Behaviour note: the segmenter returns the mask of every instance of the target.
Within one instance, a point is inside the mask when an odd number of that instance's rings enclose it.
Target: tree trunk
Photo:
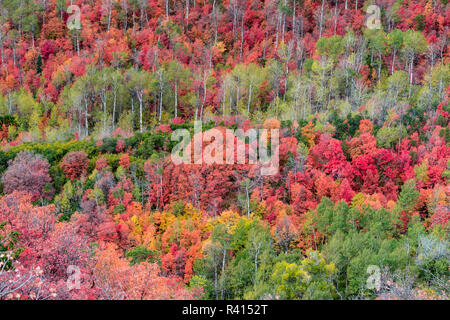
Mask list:
[[[90,136],[89,135],[89,131],[88,118],[88,102],[86,97],[85,102],[85,123],[86,137]]]
[[[169,19],[169,0],[167,0],[165,1],[166,7],[166,18]]]
[[[139,92],[138,94],[139,104],[140,120],[140,131],[142,134],[143,130],[143,103],[142,92]]]
[[[250,108],[252,96],[252,82],[250,82],[249,91],[249,95],[247,107],[247,111],[250,116]]]
[[[114,93],[113,106],[112,123],[112,127],[114,131],[115,128],[115,116],[116,110],[117,94],[117,88],[115,84]]]
[[[247,182],[246,188],[246,192],[247,206],[247,215],[249,218],[250,212],[250,207],[249,192],[249,187]]]
[[[190,0],[186,0],[186,17],[185,15],[186,19],[186,29],[187,31],[189,20],[189,4]]]
[[[394,71],[395,61],[396,53],[396,49],[393,49],[393,57],[391,71],[391,75],[392,75]]]
[[[202,122],[203,115],[203,111],[206,100],[206,96],[207,90],[206,86],[207,82],[207,77],[205,73],[203,92],[204,90],[203,94],[203,98],[200,112],[200,119]]]
[[[323,16],[324,10],[324,2],[326,1],[322,0],[320,15],[320,20],[319,24],[320,22],[319,33],[319,38],[321,37],[322,33]]]
[[[160,89],[159,106],[159,124],[161,123],[162,113],[162,108],[163,92],[163,86],[161,76],[160,78]]]
[[[222,268],[221,276],[224,277],[225,273],[225,269],[226,255],[226,249],[224,246],[223,251]],[[221,300],[223,300],[224,292],[224,286],[222,282],[221,291]]]
[[[177,82],[175,82],[175,100],[174,107],[175,111],[174,114],[176,118],[177,116],[177,110],[178,102],[177,93],[178,89]]]

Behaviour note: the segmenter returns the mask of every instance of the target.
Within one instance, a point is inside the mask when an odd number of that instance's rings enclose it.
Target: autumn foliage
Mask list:
[[[87,154],[82,151],[75,151],[70,153],[69,153],[62,159],[61,163],[61,167],[65,174],[69,179],[77,179],[86,174],[88,167],[88,161]]]
[[[450,4],[446,0],[306,1],[241,0],[227,1],[117,1],[69,1],[80,8],[81,29],[68,29],[67,1],[0,0],[0,299],[122,299],[449,299],[449,267],[450,79],[448,40]],[[170,155],[179,144],[172,134],[187,133],[186,145],[192,147],[197,139],[202,139],[201,149],[192,148],[188,158],[205,160],[205,152],[231,151],[232,163],[175,163]],[[271,175],[262,174],[260,163],[250,163],[248,155],[279,134],[277,170]],[[258,132],[258,140],[238,136],[214,149],[216,140],[205,138],[235,130],[248,135],[250,128]],[[368,28],[368,5],[380,6],[380,29]],[[368,268],[380,267],[379,288],[367,287]],[[200,121],[202,132],[194,132]]]

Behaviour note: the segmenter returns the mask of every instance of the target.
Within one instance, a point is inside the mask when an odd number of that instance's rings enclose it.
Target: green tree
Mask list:
[[[139,131],[142,133],[144,130],[143,120],[144,104],[144,100],[149,91],[151,92],[154,85],[154,79],[151,74],[144,71],[140,71],[135,69],[131,69],[127,71],[126,76],[127,85],[129,89],[134,95],[137,99],[139,103]],[[133,100],[132,103],[133,106]]]
[[[274,267],[274,271],[272,275],[272,280],[276,288],[276,292],[281,298],[294,299],[332,299],[335,295],[335,288],[332,282],[337,270],[333,263],[327,264],[323,256],[320,252],[309,250],[306,258],[301,261],[300,265],[293,263],[288,263],[284,261],[277,263]]]
[[[420,32],[412,30],[409,30],[404,33],[404,40],[403,53],[405,58],[406,64],[408,67],[409,81],[410,87],[408,96],[412,95],[411,94],[411,86],[413,82],[414,67],[414,63],[415,59],[427,51],[428,45],[424,35]]]
[[[395,29],[390,33],[388,35],[388,40],[392,55],[392,61],[391,74],[393,74],[394,73],[395,61],[397,53],[402,49],[403,43],[404,34],[403,33],[400,29]]]

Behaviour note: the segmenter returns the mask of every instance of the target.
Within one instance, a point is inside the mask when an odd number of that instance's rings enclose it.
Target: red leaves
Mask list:
[[[294,137],[286,137],[280,139],[279,151],[280,165],[284,165],[290,154],[291,155],[295,157],[297,156],[297,149],[298,143],[296,138]]]
[[[355,137],[350,140],[349,143],[349,152],[352,158],[352,159],[356,159],[358,156],[365,155],[371,155],[375,153],[377,149],[376,139],[372,134],[365,132],[363,132],[359,137]]]
[[[77,233],[77,225],[73,223],[60,223],[56,224],[41,248],[40,255],[40,264],[43,266],[44,274],[48,280],[57,282],[60,280],[67,280],[67,270],[70,265],[75,265],[85,272],[87,271],[89,254],[88,249],[88,240],[81,234]]]
[[[155,132],[167,133],[171,133],[172,131],[170,125],[166,124],[163,124],[159,125],[156,129],[155,127]]]
[[[52,182],[49,172],[49,165],[46,159],[41,156],[28,151],[23,151],[18,154],[14,160],[10,162],[8,168],[2,177],[2,181],[4,185],[4,193],[11,193],[14,191],[23,191],[31,194],[31,200],[34,201],[40,198],[44,198],[51,199],[53,192],[49,186],[46,186]]]
[[[172,244],[169,253],[162,257],[161,261],[162,261],[161,265],[164,275],[169,276],[173,276],[178,277],[182,279],[184,278],[185,271],[186,257],[186,249],[182,248],[179,248],[176,244]]]
[[[44,60],[47,60],[50,55],[55,54],[58,50],[58,48],[54,40],[45,40],[41,45],[41,55]]]
[[[315,200],[311,191],[307,189],[304,185],[298,183],[291,186],[291,203],[296,213],[303,213],[316,206],[317,202]]]
[[[121,157],[119,161],[119,165],[123,167],[124,168],[128,168],[130,164],[130,160],[128,154],[124,153]]]
[[[0,221],[8,221],[12,228],[20,233],[19,244],[36,247],[40,243],[46,239],[56,222],[55,207],[54,205],[42,206],[44,207],[33,206],[31,203],[33,196],[28,193],[14,191],[10,194],[0,198]]]
[[[132,265],[119,253],[116,246],[109,244],[103,249],[98,251],[97,256],[97,262],[94,268],[94,277],[96,286],[101,289],[100,293],[100,297],[104,299],[125,299],[140,300],[163,299],[194,299],[199,292],[189,291],[183,287],[175,280],[165,277],[159,276],[160,270],[156,263],[143,262],[138,264]]]
[[[379,177],[373,158],[369,155],[365,155],[357,157],[352,163],[352,172],[356,179],[354,179],[355,187],[365,193],[370,194],[375,193],[378,187]]]
[[[339,197],[344,200],[348,203],[351,203],[351,199],[352,200],[355,193],[352,189],[350,184],[348,180],[344,178],[340,185],[339,190]]]
[[[89,64],[91,62],[87,59],[84,59],[77,56],[75,56],[71,59],[69,67],[69,71],[73,73],[74,75],[78,77],[84,75],[86,71],[86,70],[85,66]]]
[[[118,153],[123,152],[125,148],[125,143],[123,139],[118,139],[116,143],[115,151]]]
[[[172,121],[173,124],[181,124],[185,123],[185,120],[179,117],[175,117],[177,118],[173,118]]]
[[[344,154],[341,147],[341,141],[332,138],[327,135],[321,134],[319,143],[312,148],[311,149],[307,159],[307,163],[313,167],[322,170],[328,174],[343,174],[343,171],[347,164],[345,158]]]
[[[192,298],[194,294],[179,286],[179,278],[186,283],[192,278],[194,261],[202,256],[202,245],[211,235],[211,220],[227,219],[224,207],[233,211],[231,221],[249,213],[263,218],[271,225],[277,245],[287,251],[292,243],[307,242],[301,234],[305,215],[327,196],[334,202],[343,200],[362,210],[365,206],[393,208],[403,182],[414,178],[421,194],[419,207],[401,215],[403,231],[407,229],[412,214],[420,212],[428,227],[448,223],[448,161],[450,150],[443,135],[450,115],[447,108],[449,88],[436,87],[441,71],[438,67],[449,59],[444,40],[449,9],[438,1],[401,2],[398,11],[392,0],[378,1],[385,11],[396,15],[388,29],[423,28],[429,45],[425,53],[414,55],[414,83],[428,82],[424,73],[433,70],[428,90],[412,90],[412,104],[383,125],[377,112],[384,94],[389,94],[394,77],[387,79],[392,62],[397,70],[404,69],[408,59],[405,46],[382,56],[366,58],[362,35],[365,24],[363,1],[357,6],[343,1],[324,2],[324,21],[320,22],[321,3],[317,1],[290,2],[287,9],[273,1],[226,2],[212,11],[212,2],[199,3],[187,13],[170,5],[170,18],[166,18],[164,3],[156,1],[137,1],[148,6],[125,8],[126,0],[110,8],[111,1],[83,2],[83,27],[81,31],[68,33],[65,25],[66,15],[53,5],[48,6],[43,25],[37,29],[24,28],[17,38],[14,33],[17,22],[6,16],[0,77],[4,109],[10,113],[31,114],[30,120],[13,130],[4,124],[0,129],[0,140],[17,139],[10,146],[29,141],[41,132],[43,139],[76,129],[75,140],[81,139],[81,127],[97,133],[102,120],[104,133],[112,130],[116,138],[115,155],[98,156],[96,171],[85,180],[89,168],[88,155],[82,151],[69,152],[59,164],[68,179],[82,181],[67,183],[54,205],[38,206],[31,203],[42,198],[52,200],[52,193],[48,162],[42,156],[21,152],[9,165],[2,178],[6,195],[0,199],[0,222],[4,219],[20,233],[19,244],[27,247],[19,260],[29,271],[37,264],[60,297],[116,298],[121,299]],[[280,170],[275,176],[262,177],[257,166],[229,164],[221,165],[174,165],[167,159],[152,158],[142,166],[143,159],[129,158],[140,146],[131,138],[139,99],[141,103],[147,128],[155,128],[154,112],[161,102],[164,120],[171,116],[174,106],[184,118],[173,118],[172,125],[163,124],[141,136],[143,140],[155,133],[170,134],[173,126],[189,127],[196,107],[204,106],[203,121],[214,119],[221,132],[228,126],[246,129],[262,127],[237,115],[219,117],[218,114],[235,114],[249,105],[253,120],[272,113],[275,102],[283,96],[279,115],[283,120],[300,115],[294,113],[284,114],[286,107],[308,101],[313,112],[332,106],[338,111],[355,111],[354,98],[361,97],[359,115],[372,117],[359,122],[359,131],[345,142],[330,137],[329,114],[303,115],[302,128],[295,122],[290,129],[279,119],[267,119],[262,126],[266,129],[280,129]],[[378,149],[373,122],[392,129],[400,123],[410,133],[418,124],[410,119],[417,102],[439,94],[447,90],[436,112],[428,105],[422,128],[391,149]],[[322,37],[353,31],[345,40],[345,53],[332,66],[355,69],[343,86],[341,73],[327,67],[315,52],[320,23]],[[121,75],[128,67],[143,70],[154,81],[140,99],[119,76],[118,86],[95,75],[108,67]],[[132,266],[123,256],[124,251],[139,246],[161,260],[161,267],[147,262]],[[85,276],[81,290],[74,293],[67,292],[64,282],[68,265],[80,265]],[[257,80],[233,67],[250,62],[257,64]],[[31,94],[40,105],[29,110],[27,100],[21,101],[21,88]],[[374,67],[378,63],[371,58],[380,59],[388,74],[380,80]],[[69,212],[70,222],[57,222],[58,211]],[[95,258],[89,255],[91,242],[99,244]],[[78,88],[72,84],[83,76],[84,85]],[[374,85],[379,79],[382,90],[377,96]],[[106,32],[106,22],[111,8],[111,25]],[[332,83],[340,90],[322,91]],[[86,65],[92,65],[93,74],[86,74]],[[174,62],[182,68],[165,69]],[[352,117],[344,122],[349,129]],[[30,290],[23,297],[32,298]],[[214,145],[207,141],[202,148]],[[111,129],[109,117],[113,114]]]
[[[95,169],[100,172],[104,169],[108,167],[107,160],[105,157],[100,157],[96,162],[96,164]]]
[[[68,178],[72,180],[79,178],[87,173],[88,165],[88,161],[87,154],[82,151],[75,151],[69,153],[63,158],[60,166]]]
[[[450,211],[447,206],[438,206],[440,207],[436,208],[435,212],[431,218],[431,227],[433,227],[437,225],[445,226],[447,224],[450,219]]]

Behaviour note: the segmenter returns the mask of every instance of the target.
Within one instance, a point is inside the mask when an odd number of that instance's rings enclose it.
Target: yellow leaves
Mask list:
[[[219,41],[214,47],[214,48],[218,53],[222,54],[226,49],[225,44],[221,41]]]
[[[124,223],[129,227],[130,231],[128,236],[130,241],[137,245],[142,245],[154,251],[164,250],[168,250],[172,243],[181,241],[192,238],[194,236],[203,239],[205,235],[212,231],[214,227],[212,223],[208,222],[209,217],[203,215],[195,208],[189,204],[185,205],[184,211],[180,215],[175,215],[171,212],[158,212],[143,211],[140,203],[134,202],[127,209],[127,213],[123,215],[118,215],[113,219],[118,223]],[[128,218],[123,219],[124,216]]]
[[[315,138],[315,132],[313,124],[311,120],[308,124],[301,129],[302,134],[306,139],[308,143],[309,149],[311,149],[315,144],[314,140]]]
[[[137,245],[142,245],[154,250],[157,245],[156,242],[157,242],[156,229],[154,215],[149,211],[143,211],[140,203],[136,202],[132,202],[127,208],[126,214],[122,215],[118,215],[113,218],[116,223],[122,223],[126,224],[130,228],[130,232],[128,236],[129,240],[133,242]],[[122,216],[129,216],[130,218],[123,220]]]
[[[334,263],[332,261],[331,263],[325,266],[325,271],[326,269],[327,274],[334,274],[338,271]]]
[[[279,129],[281,125],[280,121],[274,118],[270,118],[270,119],[265,120],[263,126],[264,129]]]
[[[255,217],[258,217],[263,218],[267,213],[267,211],[265,201],[261,201],[263,202],[258,202],[258,204],[257,206],[252,213]]]
[[[354,208],[363,209],[365,205],[366,206],[370,206],[369,207],[377,210],[382,208],[383,207],[383,203],[381,197],[380,199],[380,194],[376,193],[371,195],[363,193],[357,193],[353,198],[351,203],[351,207]]]
[[[155,246],[154,242],[155,240],[155,227],[151,224],[141,220],[136,216],[134,216],[130,219],[133,224],[131,228],[131,231],[129,235],[129,240],[133,241],[138,245],[143,245],[147,247],[154,248]]]
[[[184,215],[182,216],[186,219],[187,218],[191,218],[191,216],[193,220],[196,220],[200,219],[201,215],[201,214],[196,207],[194,207],[191,203],[187,203],[185,206]]]
[[[143,233],[142,232],[142,228],[139,223],[139,218],[135,215],[133,216],[132,216],[130,220],[134,225],[134,227],[132,233],[137,234]]]
[[[167,230],[170,225],[174,223],[175,220],[176,222],[176,218],[173,214],[166,212],[165,213],[161,213],[159,221],[160,221],[160,225],[159,228],[161,232],[163,232]]]
[[[217,223],[223,224],[227,227],[226,228],[229,233],[234,233],[235,228],[236,228],[238,223],[241,218],[241,217],[238,213],[231,210],[229,210],[222,212],[222,213],[217,219]]]
[[[137,226],[138,224],[138,218],[135,214],[134,216],[132,216],[130,220]]]
[[[338,271],[333,262],[327,264],[323,255],[319,251],[315,251],[311,249],[308,249],[307,254],[306,252],[307,257],[301,261],[301,267],[309,273],[320,273],[324,276],[332,276]]]

